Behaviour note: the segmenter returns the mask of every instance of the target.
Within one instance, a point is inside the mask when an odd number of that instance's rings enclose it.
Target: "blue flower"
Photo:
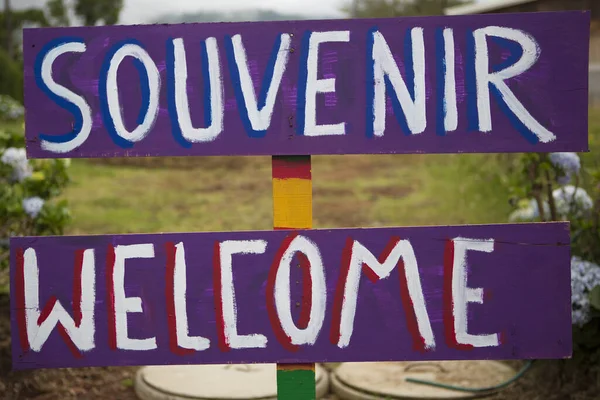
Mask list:
[[[5,150],[0,159],[3,163],[15,167],[26,162],[27,162],[26,153],[25,148],[16,148],[12,147]]]
[[[591,319],[590,309],[589,294],[592,289],[600,284],[600,266],[583,260],[575,255],[571,260],[571,280],[572,314],[572,324],[580,326],[585,325]]]
[[[522,202],[516,210],[509,216],[509,222],[528,222],[540,220],[540,214],[538,204],[535,199],[530,199],[532,200]],[[543,205],[544,213],[546,220],[550,214],[550,208],[548,203],[544,201]]]
[[[566,174],[557,178],[557,180],[558,184],[562,186],[567,185],[571,182],[571,178],[572,179],[570,175]]]
[[[553,195],[557,212],[560,216],[565,217],[572,215],[580,217],[585,215],[594,208],[594,202],[585,190],[571,185],[569,185],[554,190]]]
[[[15,120],[24,116],[24,107],[17,101],[13,99],[9,96],[4,95],[0,95],[0,117],[11,120]]]
[[[579,157],[576,153],[568,152],[559,152],[555,153],[550,153],[549,158],[552,164],[563,171],[564,175],[558,177],[558,183],[562,185],[566,185],[571,181],[572,177],[579,174],[581,167],[581,162]]]
[[[16,148],[12,147],[7,149],[6,149],[0,158],[0,161],[5,164],[13,167],[13,179],[18,182],[21,182],[32,175],[33,171],[26,156],[26,151],[22,148]]]
[[[32,218],[36,218],[41,211],[44,205],[44,200],[37,196],[35,197],[25,198],[22,202],[23,210]]]

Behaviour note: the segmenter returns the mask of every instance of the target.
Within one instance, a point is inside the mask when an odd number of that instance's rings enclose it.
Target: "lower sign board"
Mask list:
[[[370,361],[565,358],[571,356],[570,245],[569,223],[542,223],[537,224],[244,232],[82,236],[78,237],[21,237],[11,239],[11,311],[13,339],[13,364],[15,369],[164,364],[284,363]]]

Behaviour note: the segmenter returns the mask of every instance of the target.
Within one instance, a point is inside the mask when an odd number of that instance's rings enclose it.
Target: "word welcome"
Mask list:
[[[190,357],[200,363],[242,360],[271,360],[316,358],[324,360],[340,356],[361,360],[386,354],[384,359],[409,359],[413,357],[442,357],[475,358],[491,354],[501,356],[528,342],[521,356],[567,355],[569,341],[564,337],[570,324],[569,299],[569,260],[568,237],[564,224],[452,228],[377,229],[304,232],[271,232],[70,238],[40,238],[30,245],[27,239],[12,239],[13,317],[15,340],[20,346],[14,357],[15,366],[98,365],[108,359],[115,364],[142,363],[149,358],[139,353],[152,353],[152,362],[166,362],[178,357]],[[545,334],[534,343],[528,341],[533,326]],[[518,265],[517,260],[538,260],[544,267]],[[74,262],[73,280],[64,285],[66,271]],[[67,346],[74,357],[53,357]],[[556,338],[565,338],[563,348],[556,348]],[[364,345],[377,351],[363,353]],[[460,230],[470,236],[455,236]],[[515,239],[524,235],[533,240]],[[390,332],[379,331],[385,325]],[[553,312],[554,318],[542,317]]]
[[[242,152],[279,154],[301,149],[305,153],[331,152],[329,146],[337,146],[337,152],[381,152],[442,151],[441,147],[471,151],[547,151],[559,144],[562,150],[580,150],[587,145],[585,131],[564,126],[561,120],[587,101],[584,78],[565,71],[567,61],[573,73],[587,67],[587,49],[573,44],[585,42],[585,13],[558,13],[494,19],[475,17],[454,20],[414,19],[404,28],[399,19],[375,23],[351,21],[345,29],[331,29],[343,23],[248,24],[194,25],[192,29],[152,26],[129,29],[109,27],[87,31],[69,27],[51,39],[46,31],[26,30],[25,46],[32,82],[26,85],[29,100],[27,136],[39,139],[29,147],[35,156],[94,156],[107,151],[115,155],[238,154]],[[59,106],[69,112],[57,122],[71,122],[68,132],[36,123]],[[560,41],[540,25],[554,21],[573,26],[575,37]],[[233,146],[232,140],[255,144],[251,149]],[[567,79],[568,87],[557,89],[553,79]],[[86,78],[71,79],[70,88],[64,74],[83,74]],[[466,132],[478,133],[477,140],[456,133]],[[97,91],[82,93],[92,80]],[[161,117],[168,121],[168,129],[158,128]],[[104,37],[107,43],[100,48],[94,44]],[[135,66],[135,71],[124,69],[128,62]],[[226,112],[228,103],[234,112]]]

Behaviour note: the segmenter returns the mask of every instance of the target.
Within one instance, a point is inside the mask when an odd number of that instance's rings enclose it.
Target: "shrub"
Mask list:
[[[9,96],[19,101],[23,101],[23,78],[22,65],[21,63],[10,58],[6,52],[2,49],[0,49],[0,94]]]
[[[24,117],[24,107],[20,103],[9,96],[0,94],[0,120],[9,121],[13,121],[21,119]]]
[[[68,169],[70,160],[66,159],[50,160],[28,160],[24,147],[24,138],[22,129],[14,130],[0,128],[0,264],[0,291],[8,291],[8,268],[9,258],[8,239],[12,236],[26,236],[61,235],[70,217],[66,201],[56,199],[69,182]]]

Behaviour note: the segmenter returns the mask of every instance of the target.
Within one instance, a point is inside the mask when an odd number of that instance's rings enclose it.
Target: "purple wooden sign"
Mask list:
[[[237,23],[24,29],[24,59],[27,151],[31,158],[79,157],[391,153],[524,152],[587,151],[588,70],[590,13],[575,12],[384,19]]]
[[[426,360],[563,358],[571,356],[570,247],[568,223],[509,225],[211,233],[189,233],[72,237],[31,237],[11,239],[11,310],[13,341],[13,364],[16,369],[121,365]]]

